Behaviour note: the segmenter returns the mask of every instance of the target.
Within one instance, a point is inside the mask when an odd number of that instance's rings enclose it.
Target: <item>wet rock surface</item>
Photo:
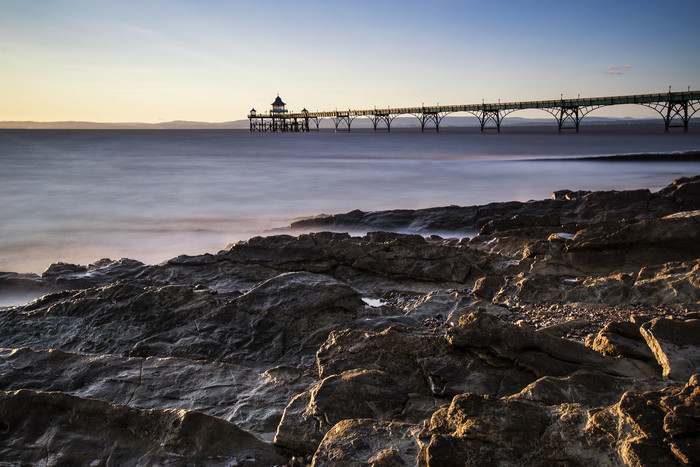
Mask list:
[[[275,465],[285,459],[278,449],[231,423],[196,411],[151,409],[142,410],[93,399],[82,398],[58,392],[39,392],[26,390],[0,392],[0,412],[3,443],[0,448],[0,455],[4,462],[37,465],[136,465],[166,463],[197,463],[201,465],[221,465],[234,462],[263,466]]]
[[[374,465],[378,466],[523,465],[694,465],[700,463],[700,235],[700,177],[680,179],[658,192],[556,192],[550,200],[368,213],[360,211],[302,221],[294,227],[365,230],[365,236],[326,232],[253,238],[213,255],[182,256],[152,267],[132,260],[101,260],[86,266],[58,263],[40,275],[0,273],[0,293],[4,296],[44,295],[24,305],[0,308],[0,459],[11,465]],[[445,239],[434,232],[456,234]]]

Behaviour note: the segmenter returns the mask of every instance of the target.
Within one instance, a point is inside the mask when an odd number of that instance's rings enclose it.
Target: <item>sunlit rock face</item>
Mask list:
[[[0,460],[13,465],[350,465],[692,465],[700,463],[697,443],[700,414],[700,177],[679,179],[659,192],[556,192],[550,200],[366,213],[358,211],[305,221],[304,225],[368,231],[364,236],[325,232],[252,238],[214,255],[182,256],[152,267],[132,260],[102,260],[86,266],[58,263],[40,275],[0,273],[0,294],[41,298],[22,305],[0,308]],[[429,235],[439,231],[463,233],[458,238]]]

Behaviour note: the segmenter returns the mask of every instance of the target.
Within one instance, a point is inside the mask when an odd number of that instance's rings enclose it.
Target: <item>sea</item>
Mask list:
[[[244,130],[0,130],[0,271],[40,273],[54,262],[88,264],[104,258],[131,258],[153,265],[182,254],[215,253],[233,243],[256,236],[286,233],[299,234],[287,228],[295,219],[359,210],[413,209],[451,205],[474,205],[513,200],[523,201],[548,198],[556,190],[620,190],[646,188],[656,191],[678,178],[700,174],[700,158],[682,156],[700,151],[700,131],[692,126],[690,132],[664,132],[661,120],[654,124],[582,125],[581,132],[557,132],[556,124],[504,127],[501,132],[480,133],[476,128],[441,128],[440,134],[411,128],[374,133],[366,129],[336,133],[330,130],[306,133],[250,133]],[[647,155],[643,157],[610,157],[612,156]]]

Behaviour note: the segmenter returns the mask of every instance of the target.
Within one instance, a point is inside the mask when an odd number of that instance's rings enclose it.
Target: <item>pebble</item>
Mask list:
[[[610,322],[619,321],[631,321],[637,323],[642,323],[658,317],[665,317],[669,319],[683,319],[694,317],[695,312],[690,312],[682,307],[652,307],[612,308],[608,307],[594,308],[579,307],[569,304],[540,302],[532,305],[525,304],[510,308],[510,314],[502,317],[504,321],[523,327],[529,326],[534,329],[539,329],[575,320],[586,320],[590,324],[569,330],[564,337],[574,340],[580,341],[590,334],[596,334]]]

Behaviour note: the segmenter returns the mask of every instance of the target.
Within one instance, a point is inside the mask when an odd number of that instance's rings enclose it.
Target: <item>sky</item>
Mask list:
[[[230,1],[218,0],[0,0],[0,121],[25,121],[161,122],[177,120],[220,122],[244,119],[251,108],[267,111],[278,93],[291,111],[347,109],[517,101],[636,94],[700,89],[700,30],[684,19],[700,17],[700,0],[588,0],[584,1],[514,0],[488,1],[414,0],[284,0]],[[624,106],[595,111],[597,116],[654,116],[655,112],[640,106]],[[540,110],[538,114],[517,116],[546,117]]]

